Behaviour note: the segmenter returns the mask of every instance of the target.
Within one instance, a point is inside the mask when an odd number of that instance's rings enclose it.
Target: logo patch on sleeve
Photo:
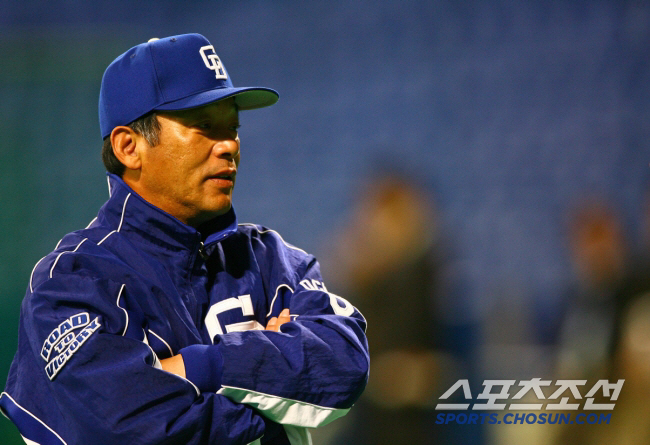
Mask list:
[[[63,322],[49,334],[43,345],[41,352],[41,356],[47,363],[45,370],[50,380],[54,379],[58,373],[85,342],[101,325],[98,317],[91,321],[88,313],[84,312],[72,316]]]

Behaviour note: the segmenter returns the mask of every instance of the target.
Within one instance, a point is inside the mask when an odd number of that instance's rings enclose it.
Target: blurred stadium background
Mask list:
[[[646,1],[472,0],[462,2],[417,0],[299,2],[286,0],[153,1],[5,0],[0,5],[0,200],[0,382],[5,381],[16,343],[19,307],[33,266],[65,233],[86,226],[107,197],[97,119],[97,101],[102,70],[121,52],[150,38],[199,31],[210,39],[236,84],[276,87],[282,97],[275,107],[242,114],[242,167],[234,200],[240,221],[263,223],[320,258],[330,290],[350,298],[369,317],[373,386],[349,417],[315,434],[315,444],[379,443],[546,444],[563,440],[560,428],[435,425],[432,409],[441,393],[459,378],[472,378],[476,395],[484,378],[609,378],[615,368],[632,382],[650,380],[650,359],[641,346],[634,371],[615,366],[628,317],[647,327],[647,305],[627,313],[646,288],[623,286],[643,282],[650,243],[650,6]],[[630,443],[648,443],[648,413],[616,407],[613,423],[636,417]],[[0,443],[22,443],[12,424],[0,420]],[[400,436],[375,440],[369,430],[383,431],[381,424]],[[582,431],[574,443],[602,443]],[[629,335],[649,341],[647,329]]]

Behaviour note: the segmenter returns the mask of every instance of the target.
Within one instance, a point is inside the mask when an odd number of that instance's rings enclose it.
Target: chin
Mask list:
[[[229,199],[227,203],[221,203],[218,205],[213,206],[213,207],[205,213],[209,213],[215,217],[218,216],[225,214],[232,208],[232,204],[230,200]]]

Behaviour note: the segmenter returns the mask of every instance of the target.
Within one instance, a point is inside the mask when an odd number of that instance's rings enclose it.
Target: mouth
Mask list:
[[[233,187],[235,180],[237,171],[233,168],[228,168],[230,169],[225,169],[213,175],[208,176],[208,180],[212,182],[216,182],[218,185],[226,187]]]

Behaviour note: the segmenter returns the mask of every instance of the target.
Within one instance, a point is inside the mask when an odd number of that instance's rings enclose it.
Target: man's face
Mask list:
[[[231,207],[235,178],[240,158],[240,141],[238,135],[239,120],[235,100],[231,98],[198,108],[171,112],[158,112],[158,120],[161,127],[159,143],[152,147],[147,144],[141,152],[142,165],[139,179],[140,185],[136,191],[148,201],[186,223],[195,227],[216,216],[226,213]]]

